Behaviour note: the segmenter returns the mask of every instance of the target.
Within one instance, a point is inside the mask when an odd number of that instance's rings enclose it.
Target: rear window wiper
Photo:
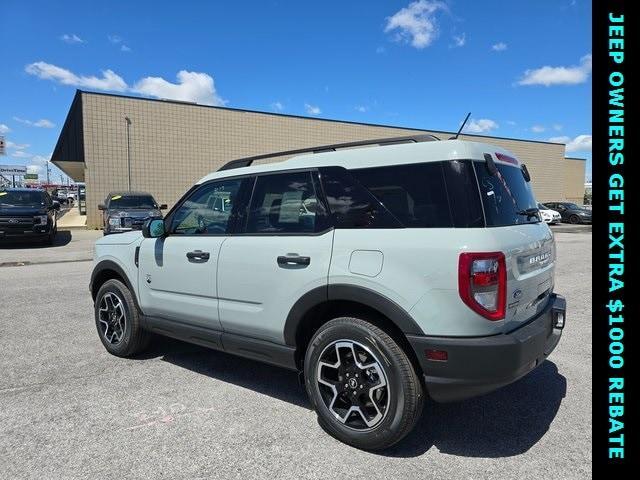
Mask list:
[[[519,215],[526,216],[528,220],[528,218],[536,216],[540,213],[538,208],[529,208],[515,212]]]

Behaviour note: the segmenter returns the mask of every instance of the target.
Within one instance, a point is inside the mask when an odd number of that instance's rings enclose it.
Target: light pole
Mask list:
[[[131,169],[130,146],[130,126],[132,122],[128,116],[125,116],[126,125],[127,147],[127,153],[128,175],[128,190],[131,191]]]

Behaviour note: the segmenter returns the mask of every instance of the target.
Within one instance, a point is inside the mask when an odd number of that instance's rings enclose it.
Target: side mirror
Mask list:
[[[53,201],[52,204],[54,210],[60,210],[60,203],[57,201]]]
[[[157,238],[165,236],[165,229],[164,220],[160,219],[149,219],[143,224],[142,231],[143,237],[148,238]]]
[[[105,205],[103,204],[99,204],[98,207],[99,211],[100,209],[101,211],[106,209]]]
[[[159,207],[160,210],[164,210],[167,209],[167,204],[161,204]]]

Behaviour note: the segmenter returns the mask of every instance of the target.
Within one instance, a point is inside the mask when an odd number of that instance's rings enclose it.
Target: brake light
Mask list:
[[[508,155],[502,153],[496,152],[495,154],[498,159],[499,160],[505,162],[510,163],[514,165],[518,165],[519,163],[517,159]]]
[[[504,319],[506,311],[506,268],[505,257],[502,252],[472,253],[460,253],[458,270],[459,276],[459,294],[464,303],[477,313],[490,320],[494,321]]]

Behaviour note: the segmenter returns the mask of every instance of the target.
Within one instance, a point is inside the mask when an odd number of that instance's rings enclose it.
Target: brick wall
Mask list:
[[[111,190],[127,189],[127,152],[125,115],[131,119],[130,133],[132,178],[132,189],[151,192],[159,203],[166,203],[171,207],[197,180],[233,159],[264,153],[326,144],[427,132],[420,130],[364,125],[206,107],[194,105],[88,93],[83,91],[82,95],[87,191],[87,226],[100,227],[100,217],[97,207]],[[527,165],[533,178],[534,191],[542,202],[564,197],[565,174],[564,145],[463,135],[466,139],[493,143],[508,149]],[[451,134],[433,132],[443,140]]]

